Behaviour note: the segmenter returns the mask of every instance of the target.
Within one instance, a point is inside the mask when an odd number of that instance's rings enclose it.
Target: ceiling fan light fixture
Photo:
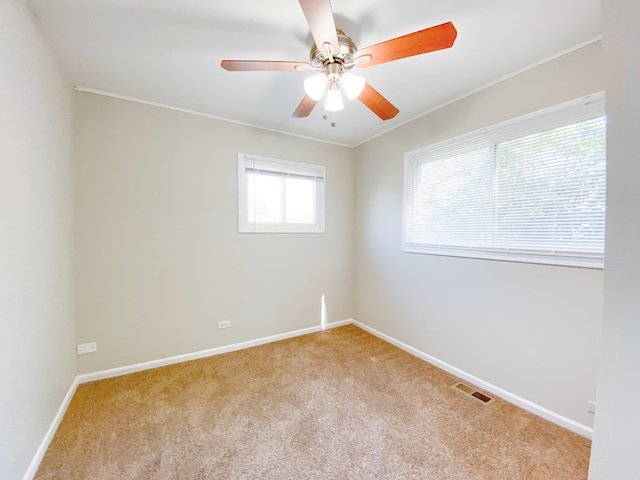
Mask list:
[[[344,104],[342,98],[341,92],[337,82],[332,82],[332,84],[327,92],[326,100],[325,105],[325,109],[332,112],[339,111],[344,109]]]
[[[307,78],[304,82],[304,88],[307,95],[312,99],[317,101],[321,99],[327,86],[328,82],[328,78],[325,74],[321,73],[320,74]]]
[[[358,97],[363,91],[365,86],[365,82],[364,78],[349,73],[345,73],[340,79],[340,83],[347,97],[352,100]]]

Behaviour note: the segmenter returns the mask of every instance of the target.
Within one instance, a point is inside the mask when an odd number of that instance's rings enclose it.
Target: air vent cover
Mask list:
[[[452,386],[455,390],[465,395],[476,399],[484,404],[488,404],[493,403],[494,399],[470,386],[465,384],[460,381]]]

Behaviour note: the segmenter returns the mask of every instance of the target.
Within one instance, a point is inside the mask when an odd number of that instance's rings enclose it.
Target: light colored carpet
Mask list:
[[[586,479],[591,442],[498,399],[487,406],[450,388],[458,379],[351,325],[314,334],[195,361],[86,384],[79,387],[37,473],[36,479],[399,479],[467,480],[472,479],[545,480]]]

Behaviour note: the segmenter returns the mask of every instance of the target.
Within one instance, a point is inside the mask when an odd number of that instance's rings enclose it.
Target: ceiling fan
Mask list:
[[[364,68],[408,57],[452,47],[457,35],[457,31],[451,22],[435,26],[399,37],[359,50],[352,39],[336,28],[330,0],[299,0],[315,43],[310,53],[310,62],[298,62],[259,60],[222,60],[221,67],[229,71],[314,71],[319,73],[305,80],[304,84],[306,95],[293,113],[294,117],[300,118],[308,116],[320,100],[324,97],[326,111],[338,111],[344,108],[342,92],[350,99],[357,98],[374,113],[383,120],[394,118],[400,111],[362,78],[349,73],[355,66]]]

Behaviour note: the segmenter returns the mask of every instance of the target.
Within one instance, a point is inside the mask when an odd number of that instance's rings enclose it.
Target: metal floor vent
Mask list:
[[[481,392],[478,391],[474,388],[461,382],[458,382],[451,387],[467,396],[473,397],[484,404],[488,404],[493,403],[494,399]]]

